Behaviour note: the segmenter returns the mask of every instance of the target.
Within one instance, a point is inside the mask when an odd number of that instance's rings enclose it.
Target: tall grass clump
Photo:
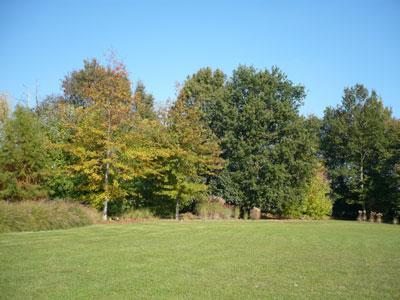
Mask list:
[[[199,217],[206,219],[228,219],[232,217],[232,209],[228,207],[226,207],[224,201],[220,198],[216,197],[214,198],[210,198],[205,200],[203,199],[198,203],[196,205],[196,212]]]
[[[12,203],[8,203],[4,201],[0,201],[0,232],[29,231],[35,231],[59,229],[66,229],[68,228],[89,225],[99,220],[99,214],[93,209],[89,208],[77,203],[73,203],[62,201],[25,201]]]
[[[152,219],[156,218],[154,214],[153,214],[151,210],[144,208],[140,208],[142,209],[131,209],[127,210],[120,215],[119,218],[125,220],[123,219],[128,220],[130,219],[135,220]]]

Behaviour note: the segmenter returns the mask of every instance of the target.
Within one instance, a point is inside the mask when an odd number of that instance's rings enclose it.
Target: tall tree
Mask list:
[[[76,115],[74,124],[70,124],[74,136],[70,143],[66,145],[66,149],[75,157],[74,163],[69,168],[73,173],[81,177],[80,185],[82,192],[86,193],[92,203],[98,207],[103,207],[103,218],[107,219],[109,201],[126,197],[126,191],[121,188],[121,182],[131,179],[136,170],[131,163],[127,146],[128,135],[134,119],[132,115],[132,97],[129,78],[123,64],[115,62],[105,67],[99,64],[95,59],[90,62],[85,62],[83,70],[76,71],[64,80],[63,86],[67,87],[65,91],[67,99],[71,99],[73,103],[79,105],[74,112]]]
[[[388,129],[387,125],[391,118],[391,111],[385,107],[375,91],[369,92],[364,86],[359,84],[345,89],[341,104],[336,108],[326,108],[322,131],[321,146],[332,183],[332,188],[338,200],[333,212],[338,216],[345,216],[346,210],[339,206],[344,204],[359,205],[364,210],[373,208],[373,201],[371,185],[376,183],[381,174],[379,162],[386,159],[388,146],[390,142],[387,137]],[[353,208],[353,214],[357,207]]]
[[[167,122],[169,156],[163,162],[162,167],[163,185],[162,183],[160,194],[167,196],[175,200],[175,216],[178,220],[180,209],[184,206],[196,199],[199,195],[207,191],[206,178],[222,167],[223,161],[219,158],[220,150],[217,138],[212,132],[209,127],[204,124],[200,109],[196,106],[186,107],[180,98],[169,111]]]
[[[311,170],[315,167],[315,153],[317,147],[304,119],[299,116],[298,109],[304,98],[305,94],[302,86],[295,85],[277,68],[259,71],[251,67],[241,66],[234,71],[232,78],[227,81],[222,73],[217,71],[213,73],[210,69],[204,69],[187,79],[180,95],[186,106],[193,106],[196,102],[205,116],[204,118],[214,133],[221,139],[222,151],[222,157],[228,162],[226,167],[211,183],[215,192],[221,195],[229,201],[239,205],[244,209],[249,209],[254,206],[260,206],[265,211],[280,214],[285,214],[296,205],[301,210],[301,203],[307,180],[312,174]]]
[[[178,99],[185,107],[197,107],[201,113],[201,118],[205,123],[214,133],[219,138],[223,137],[223,132],[226,127],[226,114],[229,114],[229,104],[225,100],[226,86],[226,76],[222,71],[218,69],[214,71],[208,67],[199,70],[198,72],[187,78],[179,92]]]
[[[70,153],[66,151],[62,145],[70,143],[73,138],[73,133],[71,128],[67,124],[75,124],[75,106],[69,102],[65,101],[64,97],[51,95],[47,97],[36,107],[35,111],[49,142],[48,152],[50,159],[49,177],[47,176],[46,184],[49,189],[49,196],[53,198],[58,198],[62,199],[71,198],[75,198],[77,194],[74,188],[77,178],[71,177],[65,172],[66,166],[73,162],[73,158]]]
[[[392,118],[385,124],[385,131],[386,147],[380,154],[376,162],[371,171],[367,194],[369,203],[369,208],[375,211],[383,212],[385,217],[389,219],[394,216],[400,216],[400,120]]]
[[[92,95],[88,95],[93,88],[93,84],[106,80],[107,72],[101,71],[105,68],[95,59],[90,60],[84,60],[84,68],[80,70],[76,70],[67,75],[64,79],[62,83],[62,87],[64,92],[64,98],[70,103],[76,106],[80,106],[84,107],[88,106],[93,103],[94,99],[93,100]]]
[[[47,196],[47,190],[44,183],[48,168],[47,141],[41,125],[35,115],[29,108],[23,107],[18,105],[10,118],[5,121],[0,138],[0,198],[11,201],[43,198]]]

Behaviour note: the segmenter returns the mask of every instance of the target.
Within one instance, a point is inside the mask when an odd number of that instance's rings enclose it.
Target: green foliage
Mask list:
[[[12,201],[31,199],[36,199],[46,197],[48,190],[44,183],[49,165],[49,159],[46,148],[48,143],[42,128],[34,113],[26,107],[17,106],[11,117],[6,119],[0,135],[0,198]]]
[[[175,215],[178,220],[180,208],[188,205],[207,190],[207,186],[205,180],[206,176],[212,174],[221,167],[223,161],[219,158],[220,150],[218,141],[209,128],[202,121],[201,116],[201,112],[197,106],[189,107],[185,106],[181,100],[178,100],[170,111],[167,119],[168,125],[168,143],[169,155],[166,160],[162,160],[161,173],[164,179],[159,194],[169,197],[176,201],[176,210]]]
[[[139,81],[136,86],[133,97],[134,99],[133,104],[135,112],[142,118],[145,119],[154,119],[156,118],[156,114],[154,110],[154,97],[146,92],[145,87],[143,83]]]
[[[99,214],[94,210],[75,203],[70,203],[62,201],[26,201],[15,203],[8,203],[4,201],[0,201],[0,232],[23,231],[35,231],[61,229],[88,225],[100,220]]]
[[[99,208],[103,207],[104,218],[107,218],[108,210],[108,202],[123,199],[129,195],[122,186],[123,182],[130,180],[139,173],[141,168],[134,165],[134,158],[128,146],[130,138],[130,128],[134,126],[132,112],[132,98],[129,79],[125,67],[121,63],[115,62],[106,67],[102,66],[94,60],[90,62],[86,62],[83,70],[76,71],[66,78],[63,84],[66,96],[76,107],[74,111],[75,117],[68,125],[72,130],[72,139],[65,145],[63,150],[69,152],[73,159],[67,167],[71,175],[79,179],[78,186],[82,198],[89,200],[95,207]]]
[[[219,138],[221,138],[223,134],[222,130],[225,126],[226,117],[225,114],[228,110],[227,103],[224,98],[226,90],[225,88],[226,76],[222,71],[218,69],[214,71],[208,67],[201,69],[195,74],[187,78],[178,95],[178,101],[188,108],[198,107],[200,111],[202,119],[205,123],[214,133]]]
[[[152,213],[150,209],[144,208],[146,209],[130,209],[124,212],[119,216],[118,217],[122,219],[134,219],[138,220],[145,219],[154,219],[155,217],[153,213]]]
[[[214,193],[223,197],[228,201],[247,209],[257,206],[266,211],[283,215],[288,208],[301,203],[305,188],[305,184],[311,175],[317,149],[316,140],[308,129],[304,119],[299,116],[298,109],[305,97],[304,88],[289,81],[281,71],[274,67],[271,71],[265,70],[259,71],[251,67],[241,66],[233,72],[232,77],[227,81],[222,73],[218,71],[213,73],[210,69],[203,69],[187,79],[179,97],[187,107],[200,107],[204,116],[203,118],[213,131],[215,135],[221,139],[222,156],[227,162],[226,168],[210,181]]]
[[[62,147],[73,139],[73,130],[67,125],[75,122],[74,106],[67,102],[63,97],[55,96],[49,96],[37,106],[35,111],[48,140],[50,143],[46,150],[50,158],[50,164],[49,173],[46,179],[46,185],[49,189],[49,197],[58,199],[75,198],[78,194],[74,187],[77,183],[78,178],[70,177],[66,171],[66,166],[73,163],[73,157]]]
[[[390,124],[395,123],[390,110],[384,107],[382,101],[377,95],[375,91],[369,92],[363,85],[358,85],[345,89],[341,105],[336,108],[326,108],[322,130],[321,147],[332,183],[332,189],[338,203],[345,202],[358,205],[358,209],[382,211],[385,215],[392,212],[394,194],[392,189],[387,190],[386,186],[394,183],[395,166],[398,161],[398,154],[396,160],[396,154],[398,147],[398,140]],[[334,215],[339,216],[344,216],[341,211],[334,210]],[[357,206],[354,210],[347,213],[355,217]]]
[[[240,210],[243,218],[254,206],[272,215],[299,217],[306,215],[317,218],[330,214],[329,183],[317,167],[320,160],[326,165],[331,187],[330,198],[336,200],[333,210],[335,216],[349,217],[360,208],[382,212],[387,218],[400,213],[400,121],[394,118],[374,91],[370,92],[361,85],[346,89],[341,104],[336,108],[327,108],[323,121],[314,116],[304,117],[298,113],[305,96],[305,87],[293,83],[277,68],[262,70],[240,65],[229,78],[222,71],[205,68],[188,77],[179,90],[177,98],[168,109],[155,111],[153,96],[147,92],[143,83],[138,82],[134,89],[124,65],[112,58],[108,65],[102,65],[96,59],[85,61],[83,68],[67,75],[62,84],[64,95],[47,97],[34,111],[18,106],[10,117],[6,96],[0,95],[0,199],[17,200],[44,198],[78,200],[103,210],[104,218],[137,209],[148,209],[157,216],[178,218],[181,213],[193,213],[195,204],[206,195],[220,196]],[[217,208],[210,204],[203,204],[205,216]]]
[[[384,213],[384,217],[388,220],[392,219],[393,216],[400,215],[400,136],[400,120],[392,118],[392,119],[388,121],[385,136],[388,141],[387,147],[383,157],[380,157],[375,168],[376,172],[372,181],[369,187],[369,201],[371,209],[375,211],[379,211]]]
[[[316,170],[315,175],[311,179],[309,183],[305,194],[305,198],[303,204],[303,209],[302,213],[305,215],[315,219],[321,219],[327,216],[330,216],[332,212],[332,202],[328,196],[330,193],[330,187],[328,179],[327,181],[325,170],[321,164]]]

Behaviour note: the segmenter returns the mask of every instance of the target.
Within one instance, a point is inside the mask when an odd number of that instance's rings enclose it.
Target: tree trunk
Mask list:
[[[360,163],[360,172],[361,190],[361,196],[363,211],[367,210],[366,209],[365,199],[364,190],[364,176],[363,172],[364,172],[363,162],[364,160],[362,156]]]
[[[104,202],[103,215],[103,220],[106,221],[107,221],[108,217],[108,200],[107,198]]]
[[[105,168],[104,185],[104,189],[106,196],[104,201],[103,216],[103,220],[107,221],[108,217],[108,205],[109,197],[108,193],[109,189],[109,172],[110,164],[108,160],[110,159],[111,154],[110,145],[109,145],[111,138],[111,114],[110,107],[107,112],[108,114],[108,118],[107,139],[107,149],[106,158],[107,160]]]
[[[179,215],[180,205],[180,201],[178,197],[176,201],[176,206],[175,219],[178,220],[179,220]]]
[[[109,175],[109,162],[106,163],[105,177],[104,182],[105,186],[104,188],[106,193],[106,197],[104,201],[103,216],[103,220],[105,220],[105,222],[108,218],[108,201],[109,201],[108,197],[108,193]],[[109,150],[107,153],[107,158],[109,155]]]

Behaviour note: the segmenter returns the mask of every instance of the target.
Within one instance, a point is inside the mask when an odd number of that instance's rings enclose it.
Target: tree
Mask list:
[[[63,79],[62,86],[65,100],[70,103],[76,106],[86,107],[90,105],[94,100],[91,95],[88,95],[93,88],[92,84],[95,84],[102,81],[106,80],[108,73],[103,71],[104,67],[95,59],[90,60],[84,60],[84,69],[78,70],[72,72]]]
[[[147,93],[145,87],[143,83],[139,81],[136,86],[133,97],[134,99],[133,103],[135,112],[137,113],[139,117],[143,118],[154,119],[156,118],[156,114],[154,110],[154,98],[151,94]]]
[[[223,132],[226,127],[225,123],[227,119],[226,114],[229,114],[229,104],[225,99],[226,87],[225,89],[226,80],[226,76],[222,71],[218,69],[214,71],[208,67],[199,70],[198,72],[187,78],[179,92],[178,99],[185,107],[197,107],[200,111],[202,120],[213,132],[220,140],[223,136]]]
[[[346,216],[345,203],[355,206],[349,216],[354,215],[358,205],[363,210],[379,208],[379,205],[373,205],[374,199],[377,195],[373,196],[371,187],[379,182],[382,174],[380,162],[385,161],[388,154],[387,148],[391,142],[388,138],[388,123],[391,119],[391,111],[385,107],[375,91],[370,92],[363,86],[358,84],[353,87],[345,89],[341,104],[336,108],[327,108],[324,116],[321,140],[321,147],[328,169],[328,174],[332,181],[332,189],[337,199],[335,214],[339,216]]]
[[[385,137],[387,140],[385,151],[380,156],[373,169],[371,176],[370,184],[368,186],[368,193],[369,207],[373,210],[383,212],[386,219],[391,219],[391,217],[400,215],[400,120],[392,118],[386,123]]]
[[[90,62],[85,61],[84,69],[72,73],[64,82],[66,98],[71,100],[77,107],[74,112],[76,114],[73,124],[69,124],[73,132],[73,138],[64,148],[74,156],[73,163],[68,167],[71,173],[80,177],[79,187],[83,196],[88,197],[93,205],[103,208],[103,218],[107,219],[109,201],[124,198],[127,194],[120,184],[132,178],[140,168],[136,168],[127,146],[130,130],[133,125],[132,97],[128,75],[123,64],[115,62],[105,67],[101,66],[95,59]]]
[[[385,162],[385,167],[384,169],[386,176],[388,182],[383,185],[387,187],[388,195],[387,199],[390,199],[390,204],[391,214],[399,216],[400,214],[400,119],[393,119],[390,123],[389,135],[388,136],[390,141],[389,145],[389,155]],[[380,193],[379,189],[377,192]]]
[[[141,157],[143,162],[144,156],[149,157],[146,171],[144,176],[136,177],[131,183],[137,194],[135,206],[145,206],[150,208],[160,215],[169,216],[173,209],[176,220],[183,209],[188,209],[193,202],[207,192],[208,188],[206,181],[207,176],[221,168],[222,161],[219,157],[220,150],[217,140],[208,127],[201,122],[201,112],[195,107],[187,108],[183,106],[181,101],[177,100],[171,108],[167,110],[161,120],[144,119],[140,118],[134,131],[136,135],[132,138],[131,149],[137,157]],[[141,162],[142,169],[146,166]]]
[[[46,148],[48,144],[42,128],[34,113],[30,109],[18,105],[10,118],[5,121],[2,134],[0,134],[0,198],[12,201],[43,198],[47,196],[47,189],[44,185],[49,162]]]
[[[162,182],[160,194],[175,199],[175,218],[178,219],[181,207],[192,201],[201,194],[207,191],[206,177],[222,167],[223,161],[219,158],[220,151],[218,140],[212,132],[202,121],[201,116],[201,112],[197,106],[187,107],[179,98],[170,110],[167,121],[169,154],[163,162],[162,167]]]
[[[63,145],[69,143],[73,138],[73,134],[72,129],[67,125],[75,123],[74,115],[75,106],[69,102],[65,101],[64,97],[51,95],[47,97],[36,107],[35,112],[49,142],[48,153],[50,160],[49,174],[46,179],[46,185],[49,190],[49,196],[53,198],[65,199],[78,197],[74,187],[77,183],[77,178],[69,176],[66,172],[66,167],[73,162],[73,158],[69,152],[64,149]]]
[[[227,82],[222,72],[203,69],[186,80],[179,96],[187,107],[196,106],[200,107],[206,123],[221,140],[222,153],[221,157],[227,161],[226,168],[210,181],[214,192],[225,198],[227,201],[241,206],[243,210],[248,210],[254,206],[259,206],[265,211],[278,214],[284,214],[295,205],[300,209],[307,181],[311,176],[315,163],[316,144],[311,132],[308,130],[306,120],[299,116],[298,109],[305,95],[303,86],[295,85],[277,68],[259,71],[251,67],[241,66],[234,71],[231,78]]]
[[[104,67],[94,61],[84,63],[84,69],[72,72],[64,81],[65,101],[73,106],[70,127],[71,137],[65,144],[64,150],[72,155],[67,169],[77,179],[80,196],[87,199],[98,208],[103,207],[103,216],[107,218],[109,202],[116,203],[129,202],[129,206],[139,206],[150,196],[154,196],[172,199],[176,202],[176,214],[178,218],[181,206],[194,198],[197,194],[205,191],[207,187],[203,179],[205,175],[211,172],[219,163],[219,151],[218,144],[209,129],[200,122],[200,112],[196,107],[185,109],[178,100],[165,119],[158,119],[153,108],[153,97],[145,91],[144,85],[140,81],[132,95],[130,88],[130,83],[124,66],[120,64]]]

